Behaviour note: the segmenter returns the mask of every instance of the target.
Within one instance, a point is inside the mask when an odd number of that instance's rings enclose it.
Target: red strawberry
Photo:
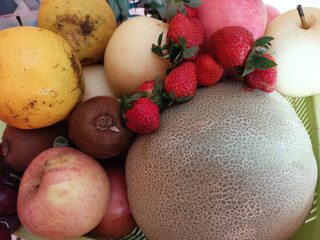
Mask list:
[[[198,16],[197,9],[202,3],[201,1],[195,0],[189,1],[191,0],[166,0],[167,6],[165,17],[166,21],[170,23],[174,17],[177,13],[181,13],[191,18],[195,17],[197,18]]]
[[[137,90],[138,91],[143,91],[147,92],[152,93],[154,86],[155,81],[153,80],[149,80],[151,81],[147,81],[141,84]]]
[[[242,66],[254,44],[254,38],[252,33],[247,29],[243,27],[239,26],[228,26],[216,31],[211,35],[210,39],[212,44],[215,57],[224,68],[235,67]]]
[[[185,62],[180,65],[174,68],[168,75],[165,80],[164,85],[166,92],[169,96],[170,99],[179,99],[179,101],[184,101],[188,100],[192,97],[193,97],[196,91],[197,87],[197,81],[195,64],[192,62]]]
[[[276,66],[271,68],[263,70],[261,69],[256,69],[252,72],[247,75],[246,78],[248,86],[252,87],[253,88],[259,89],[265,92],[269,92],[270,93],[274,91],[276,87],[277,74],[277,70]],[[273,61],[275,61],[275,60],[271,55],[265,54],[261,55]]]
[[[193,8],[183,5],[186,11],[186,16],[189,18],[196,18],[198,17],[198,13],[197,8]],[[177,9],[176,13],[168,18],[168,15],[167,17],[168,12],[168,8],[172,5],[168,5],[167,8],[167,12],[166,16],[165,17],[166,22],[170,23],[169,19],[173,20],[171,19],[178,13],[183,13],[179,11],[178,7],[175,8]]]
[[[149,134],[158,129],[160,125],[160,115],[158,106],[151,100],[145,97],[141,97],[132,103],[133,107],[129,109],[124,113],[125,123],[128,128],[133,131],[138,133],[145,134]]]
[[[167,41],[168,44],[172,38],[175,43],[179,43],[180,41],[178,38],[178,36],[185,39],[187,42],[187,48],[191,47],[200,46],[203,44],[204,40],[204,29],[202,25],[198,19],[194,18],[189,18],[183,14],[179,13],[174,16],[174,17],[171,22],[168,29],[166,42]]]
[[[214,59],[211,55],[207,54],[201,54],[197,59],[195,62],[197,80],[199,85],[208,86],[210,86],[217,82],[222,76],[224,70],[220,64],[214,60]]]
[[[189,18],[181,13],[177,13],[174,17],[169,25],[169,26],[166,38],[166,45],[161,46],[162,39],[163,37],[163,33],[160,34],[158,38],[158,45],[152,43],[152,52],[164,59],[169,59],[172,65],[167,71],[168,72],[175,66],[182,61],[194,61],[202,51],[202,46],[204,41],[205,31],[199,19],[195,18]]]
[[[186,6],[185,5],[186,12],[188,17],[191,18],[196,18],[198,17],[198,13],[197,8],[193,8]]]
[[[146,97],[153,101],[159,108],[160,113],[164,105],[164,102],[165,98],[163,95],[163,82],[160,82],[158,75],[155,80],[153,80],[147,81],[141,84],[134,95],[130,96],[130,99],[128,99],[128,103],[131,103],[140,97]]]

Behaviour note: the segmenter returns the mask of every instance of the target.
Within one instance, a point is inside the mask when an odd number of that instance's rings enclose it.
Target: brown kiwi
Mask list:
[[[89,99],[76,106],[69,119],[69,136],[73,143],[82,151],[94,158],[101,159],[111,158],[119,154],[128,149],[130,143],[134,136],[133,132],[126,128],[122,121],[120,105],[116,98],[105,96],[98,96]]]
[[[10,167],[14,170],[18,172],[23,173],[31,161],[41,152],[45,150],[54,146],[54,142],[57,137],[61,136],[68,140],[68,131],[67,122],[63,121],[47,127],[36,129],[20,129],[7,125],[3,133],[2,138],[2,154],[5,159]]]

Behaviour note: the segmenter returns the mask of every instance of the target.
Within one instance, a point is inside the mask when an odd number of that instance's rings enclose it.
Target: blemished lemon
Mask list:
[[[40,5],[38,13],[37,24],[38,26],[55,32],[65,38],[75,50],[83,66],[84,65],[89,65],[103,60],[105,50],[110,38],[117,26],[115,15],[106,0],[71,0],[67,1],[63,0],[43,0]]]
[[[10,125],[22,129],[30,129],[39,128],[51,125],[66,118],[75,105],[82,101],[84,90],[84,84],[83,73],[81,64],[74,51],[67,41],[57,34],[48,30],[35,27],[16,27],[0,30],[0,119]]]

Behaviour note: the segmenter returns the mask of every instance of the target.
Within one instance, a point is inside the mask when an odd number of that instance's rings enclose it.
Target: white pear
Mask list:
[[[111,89],[107,80],[103,64],[95,64],[91,65],[85,66],[84,65],[83,70],[85,85],[85,90],[83,100],[84,101],[90,98],[97,96],[107,96],[114,97],[116,96]]]
[[[320,92],[320,8],[315,8],[307,7],[303,9],[305,18],[307,25],[307,29],[303,28],[299,14],[297,10],[293,9],[281,14],[270,23],[265,32],[265,36],[271,36],[275,38],[271,42],[272,46],[270,52],[274,57],[278,65],[277,69],[278,73],[276,90],[285,96],[298,97],[304,97],[314,95]]]

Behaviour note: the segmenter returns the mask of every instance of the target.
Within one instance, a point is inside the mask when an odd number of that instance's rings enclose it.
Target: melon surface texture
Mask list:
[[[227,80],[210,87],[198,89],[194,99],[186,103],[175,105],[161,113],[161,127],[154,134],[137,136],[127,155],[126,170],[130,207],[139,227],[150,240],[206,240],[281,240],[290,239],[303,224],[312,206],[317,178],[317,167],[309,136],[293,108],[285,98],[276,92],[270,94],[257,90],[246,92],[242,83]]]

